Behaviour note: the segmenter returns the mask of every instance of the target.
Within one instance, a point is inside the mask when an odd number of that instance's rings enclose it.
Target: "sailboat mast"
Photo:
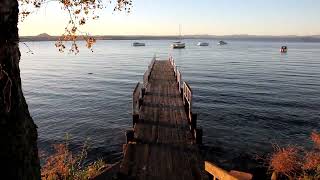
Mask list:
[[[179,36],[180,42],[182,38],[181,37],[181,24],[179,24]]]

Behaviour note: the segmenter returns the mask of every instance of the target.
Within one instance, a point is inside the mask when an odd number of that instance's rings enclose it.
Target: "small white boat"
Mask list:
[[[220,41],[216,44],[221,45],[226,45],[227,43],[223,41]]]
[[[145,46],[145,43],[137,42],[133,42],[132,46]]]
[[[209,46],[209,43],[205,42],[198,42],[198,44],[196,45],[201,46]]]
[[[174,43],[170,46],[174,49],[181,49],[185,48],[185,43],[183,43],[179,41],[175,42],[172,42]]]
[[[280,52],[283,53],[287,53],[288,49],[287,46],[283,46],[280,48]]]

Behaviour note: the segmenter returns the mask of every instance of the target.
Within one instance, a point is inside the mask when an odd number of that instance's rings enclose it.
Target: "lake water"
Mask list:
[[[88,157],[92,160],[101,156],[111,162],[121,159],[122,151],[122,146],[125,142],[125,130],[132,127],[131,110],[131,98],[132,92],[137,82],[142,80],[143,73],[154,55],[162,59],[166,59],[171,55],[176,59],[176,63],[181,70],[183,79],[192,86],[194,99],[193,111],[198,113],[198,124],[203,127],[203,139],[205,147],[213,147],[222,154],[227,154],[230,159],[235,158],[243,153],[254,154],[262,154],[269,153],[272,149],[272,142],[284,145],[289,143],[303,145],[308,144],[310,133],[314,130],[320,130],[320,44],[312,43],[287,43],[289,49],[287,54],[281,54],[278,49],[284,43],[266,42],[251,42],[231,41],[225,46],[218,46],[213,41],[209,47],[196,47],[198,40],[186,40],[187,45],[186,49],[178,50],[172,50],[169,46],[172,41],[166,40],[143,41],[147,47],[131,47],[132,41],[98,41],[94,48],[93,53],[82,46],[78,55],[66,54],[60,54],[54,46],[54,42],[27,42],[34,54],[27,53],[26,45],[20,44],[22,56],[20,63],[23,89],[32,117],[38,126],[39,140],[39,148],[45,151],[49,150],[53,143],[63,142],[64,133],[69,133],[71,137],[70,144],[74,151],[79,150],[86,139],[90,138],[89,142],[91,146]]]

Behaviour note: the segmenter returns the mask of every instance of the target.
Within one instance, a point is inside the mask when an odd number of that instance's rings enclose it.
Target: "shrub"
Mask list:
[[[41,176],[42,180],[80,180],[89,179],[101,173],[102,169],[108,166],[101,159],[85,167],[83,163],[87,156],[87,150],[88,148],[87,143],[84,144],[81,153],[77,155],[73,155],[71,151],[69,151],[68,146],[67,139],[65,144],[56,144],[53,146],[55,152],[47,158],[45,163],[41,169]]]
[[[312,132],[311,136],[311,140],[315,143],[313,148],[309,149],[298,148],[297,146],[290,146],[283,148],[278,147],[280,146],[275,146],[275,152],[271,156],[269,162],[269,169],[277,173],[285,176],[290,179],[313,180],[320,180],[320,134],[316,133],[317,132]]]

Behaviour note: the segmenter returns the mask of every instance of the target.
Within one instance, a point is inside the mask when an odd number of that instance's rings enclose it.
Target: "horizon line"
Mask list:
[[[320,34],[306,35],[295,35],[291,34],[285,35],[265,35],[247,34],[229,34],[223,35],[205,34],[187,34],[185,35],[181,35],[182,37],[185,36],[256,36],[261,37],[265,36],[270,37],[302,37],[319,36],[320,38]],[[100,35],[88,35],[91,36],[143,36],[160,37],[166,36],[171,37],[176,37],[180,35],[171,35],[173,34],[167,35],[153,35],[147,34],[139,35],[135,34],[127,35],[121,34],[123,35],[104,35],[98,34]],[[35,37],[43,35],[53,36],[51,37],[62,36],[60,35],[51,35],[47,33],[41,33],[37,35],[20,35],[20,37]],[[81,36],[80,34],[79,36]]]

